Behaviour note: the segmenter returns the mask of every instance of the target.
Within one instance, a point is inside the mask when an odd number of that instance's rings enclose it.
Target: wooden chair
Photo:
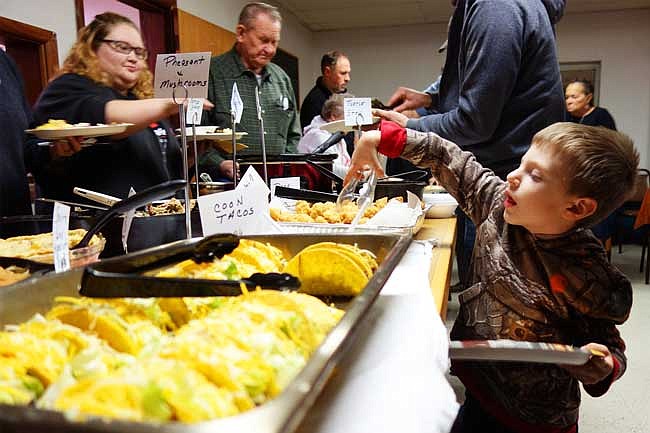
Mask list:
[[[650,243],[650,189],[646,189],[645,195],[638,213],[635,219],[634,229],[642,229],[642,249],[640,267],[640,272],[643,272],[645,266],[645,284],[650,284],[650,253],[649,249]]]
[[[643,201],[650,182],[650,170],[642,168],[638,170],[638,173],[634,191],[634,192],[630,198],[619,208],[617,216],[615,235],[616,240],[618,243],[618,250],[619,254],[622,253],[622,246],[625,234],[625,228],[635,222]]]

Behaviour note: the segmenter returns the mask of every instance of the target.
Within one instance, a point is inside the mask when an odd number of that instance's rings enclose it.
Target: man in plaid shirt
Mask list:
[[[275,155],[283,153],[295,153],[300,136],[300,127],[295,97],[289,77],[278,65],[271,63],[277,49],[280,38],[282,18],[277,8],[264,3],[248,3],[241,11],[236,31],[236,43],[231,50],[219,56],[212,58],[210,68],[208,98],[216,107],[207,113],[203,123],[230,127],[230,112],[233,84],[237,82],[237,87],[243,103],[243,114],[237,130],[249,133],[240,140],[249,147],[240,154],[252,154],[261,155],[260,125],[257,115],[255,92],[259,88],[259,98],[264,122],[266,155]],[[205,166],[218,166],[221,176],[232,178],[234,174],[231,160],[226,159],[216,150],[211,150],[202,157],[200,163]]]

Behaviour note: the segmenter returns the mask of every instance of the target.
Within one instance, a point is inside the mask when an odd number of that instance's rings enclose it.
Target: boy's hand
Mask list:
[[[378,159],[377,150],[381,137],[381,132],[377,130],[364,132],[355,145],[355,149],[352,156],[350,166],[347,174],[343,183],[348,184],[354,178],[362,178],[365,170],[368,169],[374,170],[378,177],[384,177],[385,173],[380,164]]]
[[[389,111],[378,109],[373,109],[371,113],[375,116],[378,116],[384,119],[394,122],[403,127],[406,127],[407,122],[409,117],[399,112],[395,111]]]
[[[589,343],[581,348],[602,353],[605,356],[596,355],[592,355],[588,362],[582,366],[565,365],[560,366],[569,372],[569,373],[583,383],[588,385],[600,382],[606,378],[612,373],[614,366],[614,362],[612,354],[606,346],[596,343]]]

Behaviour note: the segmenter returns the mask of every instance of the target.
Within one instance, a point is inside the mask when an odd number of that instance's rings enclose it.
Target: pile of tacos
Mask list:
[[[344,313],[307,294],[257,290],[236,297],[202,298],[199,307],[188,298],[158,299],[93,299],[60,297],[44,316],[37,315],[27,322],[0,332],[0,403],[18,405],[34,404],[41,408],[59,410],[76,419],[94,416],[135,421],[177,421],[190,423],[237,414],[264,403],[279,394],[303,367],[311,354]]]

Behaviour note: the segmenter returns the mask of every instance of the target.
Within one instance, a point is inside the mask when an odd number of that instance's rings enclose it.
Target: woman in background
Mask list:
[[[593,105],[594,88],[592,83],[586,80],[575,80],[567,85],[565,92],[566,106],[567,110],[566,117],[566,121],[583,124],[591,126],[602,126],[612,130],[616,130],[614,119],[606,109]]]
[[[615,121],[609,112],[604,108],[595,106],[593,102],[594,90],[593,84],[586,80],[575,80],[567,85],[565,92],[566,106],[567,112],[565,117],[567,121],[592,126],[601,126],[609,129],[616,130]],[[609,254],[611,247],[611,242],[607,242],[615,232],[616,220],[616,216],[617,212],[615,211],[599,223],[593,226],[592,230],[594,234],[604,245]]]
[[[72,124],[82,122],[94,124],[128,123],[134,124],[118,136],[98,138],[109,143],[92,145],[64,158],[53,159],[34,175],[46,197],[71,200],[75,198],[72,192],[73,187],[78,186],[123,198],[127,197],[130,187],[141,190],[171,179],[182,178],[181,151],[172,129],[165,118],[177,112],[177,105],[170,99],[153,99],[152,75],[148,69],[146,61],[148,54],[139,31],[132,21],[118,14],[107,12],[96,16],[94,20],[79,31],[78,36],[58,75],[42,93],[35,106],[34,118],[37,125],[52,119],[63,119]],[[212,105],[205,103],[204,109]]]

